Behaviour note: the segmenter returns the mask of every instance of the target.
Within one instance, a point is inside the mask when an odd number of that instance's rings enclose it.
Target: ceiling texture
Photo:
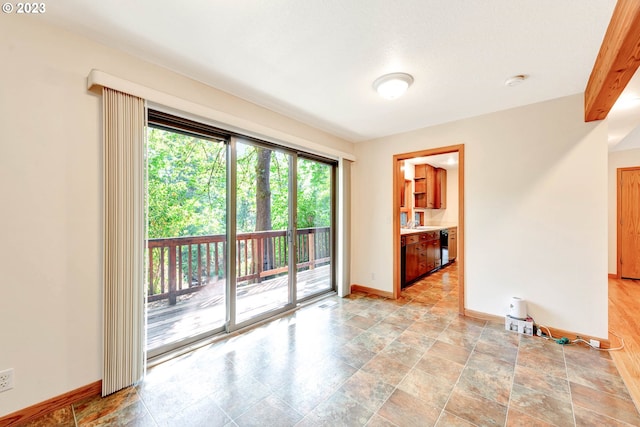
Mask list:
[[[583,92],[585,88],[615,5],[615,0],[345,0],[194,0],[190,1],[126,0],[97,1],[77,0],[55,0],[41,18],[53,24],[182,74],[353,142],[362,141],[442,123]],[[404,72],[412,75],[415,81],[404,96],[391,101],[380,98],[371,85],[377,77],[392,72]],[[519,73],[529,76],[523,84],[511,88],[504,84],[506,79]]]

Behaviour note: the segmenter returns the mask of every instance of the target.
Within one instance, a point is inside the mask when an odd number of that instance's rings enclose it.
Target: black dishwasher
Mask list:
[[[440,237],[441,259],[441,266],[445,266],[449,263],[448,236],[448,229],[442,229],[440,232]]]

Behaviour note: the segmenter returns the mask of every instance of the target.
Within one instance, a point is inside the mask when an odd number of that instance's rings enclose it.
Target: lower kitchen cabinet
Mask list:
[[[432,267],[429,271],[441,267],[441,256],[440,237],[438,232],[437,238],[429,242],[428,251],[428,256],[429,262]]]
[[[440,251],[440,235],[439,231],[429,231],[431,232],[418,233],[405,236],[405,264],[400,267],[404,269],[404,281],[403,286],[425,275],[441,266]]]
[[[411,282],[420,275],[419,270],[419,243],[408,243],[406,246],[406,254],[405,275],[405,279],[407,283]]]
[[[448,229],[448,243],[449,257],[449,261],[452,262],[456,259],[457,255],[457,227],[453,227]]]

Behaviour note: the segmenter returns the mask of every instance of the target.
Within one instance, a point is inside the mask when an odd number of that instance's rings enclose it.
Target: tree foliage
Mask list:
[[[154,128],[148,130],[148,148],[147,152],[148,174],[148,210],[149,226],[148,233],[150,238],[174,237],[211,234],[224,234],[226,229],[226,147],[222,142],[207,140]]]
[[[303,158],[298,161],[298,171],[297,175],[298,187],[297,199],[298,205],[297,217],[298,223],[298,228],[326,227],[331,225],[331,167],[325,164]]]
[[[220,141],[208,140],[151,127],[148,132],[148,192],[149,238],[160,238],[215,234],[224,234],[226,230],[226,145]],[[260,162],[260,148],[240,141],[237,145],[237,233],[252,232],[260,228],[256,221],[260,215],[257,199],[258,181],[268,178],[268,187],[261,189],[269,196],[271,230],[284,230],[288,228],[289,214],[289,155],[276,150],[269,150],[268,163],[264,157]],[[298,194],[298,228],[330,226],[331,221],[331,167],[320,162],[299,158],[297,166]],[[268,165],[268,172],[259,177],[260,165]]]

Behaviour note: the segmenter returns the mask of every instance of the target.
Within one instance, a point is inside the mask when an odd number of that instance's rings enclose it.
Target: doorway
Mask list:
[[[465,313],[464,303],[464,239],[465,235],[464,230],[464,144],[456,145],[412,152],[394,155],[393,160],[393,232],[394,276],[393,297],[397,299],[401,293],[402,282],[400,229],[402,220],[401,213],[407,211],[401,200],[408,200],[406,192],[408,191],[405,183],[404,172],[401,168],[405,161],[414,158],[456,153],[458,157],[458,168],[457,172],[458,184],[458,213],[457,217],[458,235],[457,255],[459,284],[459,297],[458,306],[460,315]]]
[[[630,168],[617,168],[617,255],[617,277],[625,279],[640,279],[640,167],[634,167]]]

